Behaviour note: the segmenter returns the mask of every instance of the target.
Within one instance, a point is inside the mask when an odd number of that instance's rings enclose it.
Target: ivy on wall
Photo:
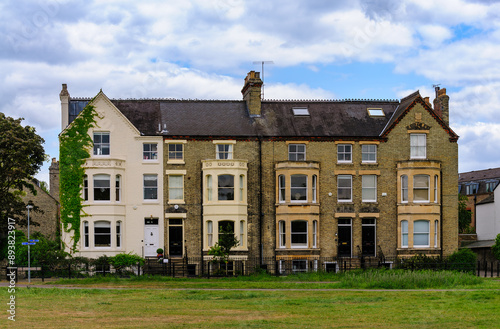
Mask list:
[[[96,126],[96,122],[97,112],[90,102],[60,136],[60,191],[61,213],[61,221],[65,232],[73,231],[71,252],[76,251],[76,247],[80,237],[80,221],[82,214],[82,200],[83,179],[85,172],[83,166],[90,155],[89,150],[91,150],[94,142],[88,132],[92,128]]]

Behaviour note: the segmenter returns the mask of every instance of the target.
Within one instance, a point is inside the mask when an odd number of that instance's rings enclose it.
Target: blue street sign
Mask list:
[[[34,245],[37,243],[31,242],[22,242],[22,245]]]
[[[32,239],[27,241],[31,242],[35,242],[35,243],[40,241],[37,239]]]

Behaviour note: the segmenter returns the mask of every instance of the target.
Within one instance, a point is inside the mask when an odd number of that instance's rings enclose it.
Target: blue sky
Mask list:
[[[418,89],[423,96],[434,98],[433,84],[439,84],[450,96],[450,125],[459,135],[459,168],[460,172],[500,167],[500,98],[500,2],[487,0],[370,0],[362,1],[296,0],[252,1],[236,0],[144,1],[112,0],[103,2],[58,0],[34,1],[3,0],[0,5],[0,110],[9,116],[26,118],[24,123],[34,126],[46,142],[45,149],[50,158],[58,157],[57,136],[60,131],[60,102],[58,97],[62,83],[67,83],[71,97],[94,97],[101,88],[111,98],[146,98],[150,97],[216,99],[241,99],[240,91],[247,71],[262,69],[255,61],[274,61],[265,66],[265,98],[270,99],[399,99]],[[48,162],[37,177],[48,181]]]

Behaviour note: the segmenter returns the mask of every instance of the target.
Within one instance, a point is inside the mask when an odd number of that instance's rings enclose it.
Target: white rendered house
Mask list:
[[[86,216],[81,218],[81,237],[77,246],[78,251],[76,255],[92,258],[97,258],[103,255],[113,256],[119,253],[133,253],[144,257],[155,256],[157,248],[164,248],[163,234],[163,149],[162,136],[147,135],[139,130],[108,98],[102,91],[91,102],[98,114],[96,128],[88,130],[95,143],[85,164],[85,175],[83,185],[83,205]],[[63,131],[90,100],[86,99],[71,100],[64,84],[61,97]],[[71,233],[63,232],[62,237],[67,249],[71,244]]]

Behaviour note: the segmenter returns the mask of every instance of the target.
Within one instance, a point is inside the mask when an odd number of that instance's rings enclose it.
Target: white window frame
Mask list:
[[[407,175],[403,175],[400,177],[401,183],[401,202],[404,203],[408,203],[408,199],[409,195],[408,194],[409,190],[408,185],[408,177]]]
[[[340,202],[352,202],[352,175],[338,175],[337,178],[337,201]],[[340,199],[340,194],[341,189],[344,190],[349,190],[350,198],[348,199]],[[340,187],[340,181],[342,180],[349,180],[350,186],[348,187]]]
[[[239,178],[239,200],[240,202],[244,202],[245,190],[245,175],[240,175]]]
[[[280,204],[286,202],[286,176],[282,174],[278,176],[279,194],[278,199]]]
[[[313,246],[311,247],[316,248],[317,248],[317,228],[318,222],[317,220],[313,220]]]
[[[117,202],[121,202],[121,187],[122,183],[121,179],[121,175],[116,175],[115,178],[115,201]]]
[[[418,174],[413,176],[413,202],[416,203],[429,203],[430,201],[430,175],[424,174]],[[418,177],[427,177],[427,187],[424,187],[416,186],[416,178]],[[420,191],[421,190],[426,190],[427,192],[427,196],[426,200],[416,200],[416,191]]]
[[[158,143],[143,143],[143,161],[158,161]]]
[[[434,247],[437,248],[438,248],[438,234],[439,228],[438,230],[439,224],[438,220],[435,220],[434,223]]]
[[[316,203],[317,201],[317,175],[313,175],[312,178],[312,203]]]
[[[245,234],[245,222],[244,220],[240,220],[240,230],[239,234],[240,238],[239,243],[239,247],[244,247],[244,243],[245,239],[244,240]]]
[[[93,155],[98,156],[109,156],[110,154],[110,132],[100,131],[94,131],[93,134]],[[103,137],[107,137],[108,141],[106,142],[102,142]],[[100,136],[100,141],[96,141],[96,137]]]
[[[434,178],[434,203],[438,203],[438,175],[435,175]]]
[[[84,239],[83,240],[84,248],[89,248],[90,246],[90,241],[89,226],[89,222],[87,221],[83,221],[83,235]]]
[[[213,180],[212,175],[207,175],[207,185],[206,189],[207,197],[207,201],[212,201],[213,195]]]
[[[233,144],[224,144],[220,143],[222,144],[216,144],[216,159],[233,159]]]
[[[169,174],[168,177],[168,193],[169,203],[179,203],[184,202],[184,175],[180,174]],[[178,195],[182,196],[180,198],[176,198],[173,196],[180,196]]]
[[[109,221],[104,220],[100,221],[96,221],[93,223],[94,229],[94,248],[110,248],[111,246],[112,241],[111,222]],[[109,245],[96,245],[96,241],[99,240],[95,238],[98,236],[108,236],[109,234]],[[107,228],[109,229],[109,233],[96,233],[96,228]]]
[[[416,248],[426,248],[430,247],[430,221],[428,220],[415,220],[413,223],[413,247]],[[419,236],[426,236],[427,240],[427,244],[423,245],[424,244],[418,245],[414,242],[418,239],[415,238]],[[427,230],[425,231],[417,231],[416,229],[417,223],[424,223],[424,221],[427,225]]]
[[[235,176],[231,174],[219,174],[221,175],[217,175],[217,199],[219,201],[228,201],[232,202],[236,200],[235,189]],[[230,199],[220,199],[219,191],[222,189],[232,189],[233,193],[232,192],[233,196],[232,200]],[[232,177],[232,186],[220,186],[220,178],[223,176],[228,176]]]
[[[401,248],[408,248],[408,243],[409,243],[408,239],[409,235],[408,230],[408,220],[402,220],[401,223]]]
[[[307,203],[308,201],[308,175],[304,174],[291,174],[290,177],[290,202],[295,203]],[[291,179],[295,176],[304,176],[305,180],[306,186],[293,186],[292,182],[294,181]],[[293,199],[294,194],[294,190],[302,190],[305,189],[305,200],[297,200]]]
[[[362,175],[362,202],[377,202],[377,175]],[[374,196],[374,198],[367,198],[366,195],[368,192],[372,192]]]
[[[306,144],[299,144],[295,143],[297,144],[289,144],[288,147],[288,160],[291,161],[306,161]],[[303,148],[303,150],[299,150],[299,148]]]
[[[93,198],[94,202],[110,202],[111,200],[111,176],[107,174],[97,174],[93,176]],[[96,189],[106,189],[108,190],[109,198],[107,199],[102,199],[96,200]],[[105,186],[97,187],[96,181],[100,181],[107,182],[107,186]]]
[[[337,147],[337,162],[340,163],[352,163],[352,150],[353,148],[351,144],[338,144]],[[349,158],[348,160],[345,159],[347,154]],[[349,149],[349,151],[346,151],[346,147],[350,148]],[[342,147],[342,151],[341,149]]]
[[[207,244],[209,248],[213,246],[213,221],[207,221]]]
[[[279,248],[286,248],[286,223],[284,220],[280,220],[278,223],[279,244]]]
[[[306,220],[292,220],[290,223],[290,244],[291,248],[308,248],[309,237],[308,236],[309,232],[308,227],[308,221]],[[307,224],[306,225],[306,231],[304,232],[294,232],[293,228],[294,224],[300,222]],[[293,240],[294,235],[303,235],[307,238],[305,243],[294,243]]]
[[[413,159],[426,159],[426,148],[427,150],[426,143],[427,135],[425,134],[410,134],[410,158]]]
[[[83,193],[83,201],[89,201],[89,186],[88,175],[85,174],[83,178],[83,185],[82,189]]]
[[[180,161],[184,160],[184,147],[183,143],[168,143],[168,160],[171,161]],[[179,156],[180,153],[180,158]]]
[[[362,163],[376,163],[377,161],[377,145],[375,144],[363,144],[362,147]],[[365,155],[369,158],[366,160],[364,159]],[[374,159],[369,159],[370,157],[374,157]],[[374,148],[374,151],[369,149]]]
[[[121,221],[117,221],[116,224],[116,243],[115,241],[116,245],[117,248],[121,248],[122,236],[122,223]]]
[[[156,174],[144,174],[143,177],[143,200],[148,201],[157,201],[158,199],[158,191],[159,193],[158,186],[158,175]],[[147,190],[152,192],[156,189],[156,198],[146,198],[146,192]],[[155,182],[155,185],[146,185],[147,180],[148,181]]]

